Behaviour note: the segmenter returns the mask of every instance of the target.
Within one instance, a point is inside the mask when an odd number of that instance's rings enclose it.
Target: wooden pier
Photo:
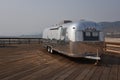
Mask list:
[[[11,45],[4,47],[0,47],[0,80],[120,80],[120,54],[115,55],[109,52],[102,55],[102,60],[98,63],[101,63],[97,66],[94,65],[95,60],[78,59],[70,58],[65,56],[58,53],[52,54],[48,53],[41,45],[42,44],[20,44],[22,45],[16,44],[11,44]]]

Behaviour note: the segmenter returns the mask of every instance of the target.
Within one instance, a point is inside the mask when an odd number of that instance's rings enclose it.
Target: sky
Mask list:
[[[99,22],[108,21],[112,22],[116,21],[120,21],[120,0],[0,0],[0,36],[15,36],[24,35],[39,34],[46,28],[52,25],[57,24],[62,21],[64,20],[68,20],[77,21],[82,19],[92,21]]]

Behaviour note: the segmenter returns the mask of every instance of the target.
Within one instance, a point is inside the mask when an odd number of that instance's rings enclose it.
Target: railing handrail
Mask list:
[[[29,44],[34,42],[39,43],[41,43],[41,39],[43,38],[21,38],[17,37],[19,38],[15,37],[6,37],[8,38],[4,37],[6,38],[2,37],[4,38],[0,38],[0,47],[1,45],[4,46],[10,44],[22,44],[26,43]]]
[[[106,50],[105,48],[106,52],[107,52],[120,53],[120,42],[105,42],[106,48],[105,46]]]

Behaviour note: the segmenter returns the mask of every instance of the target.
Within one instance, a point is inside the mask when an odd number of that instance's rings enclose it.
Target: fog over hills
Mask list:
[[[101,22],[100,25],[101,23],[105,32],[120,32],[120,21],[115,21],[117,22]]]
[[[103,30],[106,37],[119,37],[120,39],[120,21],[115,21],[117,22],[101,22],[99,23],[103,26]],[[19,36],[12,36],[11,37],[15,37],[28,38],[41,38],[42,36],[42,32],[39,32],[41,33],[27,35],[26,34]],[[10,37],[10,36],[0,36],[1,37]]]
[[[117,22],[101,22],[99,23],[103,26],[103,30],[106,36],[113,37],[120,37],[120,21],[115,21]]]
[[[110,37],[120,37],[120,21],[115,21],[117,22],[100,22],[100,23],[103,27],[103,29],[105,36]],[[27,37],[28,37],[32,38],[30,37],[35,38],[41,38],[42,37],[42,33],[35,35],[22,35],[18,37],[24,37],[22,38]]]

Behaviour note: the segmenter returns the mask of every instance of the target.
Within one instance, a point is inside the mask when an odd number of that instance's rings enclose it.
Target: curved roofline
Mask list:
[[[52,29],[56,28],[54,29],[61,27],[59,26],[68,27],[74,27],[72,26],[79,28],[81,30],[82,29],[83,30],[87,27],[94,27],[98,30],[101,30],[102,29],[101,25],[93,21],[88,21],[84,20],[83,22],[83,20],[78,20],[80,21],[70,22],[72,23],[59,24],[54,26],[48,27],[48,29]]]

